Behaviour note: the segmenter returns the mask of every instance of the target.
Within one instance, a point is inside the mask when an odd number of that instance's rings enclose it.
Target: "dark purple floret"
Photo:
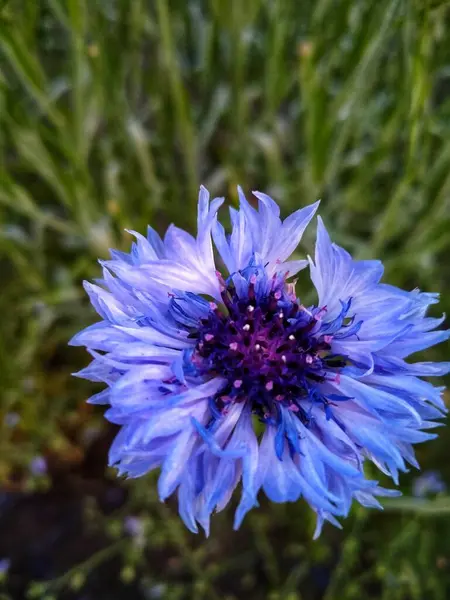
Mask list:
[[[233,284],[226,285],[222,292],[224,309],[211,302],[211,310],[207,318],[202,319],[196,347],[192,359],[200,372],[210,375],[219,375],[228,379],[228,384],[215,399],[215,407],[219,413],[223,413],[231,402],[243,402],[249,399],[254,413],[264,421],[277,420],[280,404],[295,412],[304,423],[309,420],[308,413],[313,402],[329,403],[326,398],[317,396],[316,384],[325,382],[326,370],[343,367],[346,363],[345,357],[332,355],[331,348],[332,335],[321,333],[318,318],[323,309],[305,309],[294,296],[287,294],[283,286],[276,285],[264,296],[257,297],[254,284],[250,282],[247,298],[239,297]]]

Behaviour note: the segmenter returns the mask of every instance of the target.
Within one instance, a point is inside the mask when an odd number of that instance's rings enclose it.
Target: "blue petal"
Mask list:
[[[161,473],[158,482],[158,491],[160,499],[163,501],[172,494],[180,482],[192,450],[196,442],[196,437],[191,427],[185,427],[174,442],[172,447],[164,461]]]

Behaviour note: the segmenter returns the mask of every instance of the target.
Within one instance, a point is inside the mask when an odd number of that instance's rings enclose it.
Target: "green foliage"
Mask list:
[[[97,257],[105,257],[109,247],[128,248],[131,239],[125,227],[143,231],[149,222],[162,232],[169,222],[193,229],[199,183],[236,202],[236,184],[271,193],[286,212],[322,197],[321,212],[336,241],[361,258],[378,257],[386,263],[386,281],[402,286],[442,292],[442,310],[450,310],[450,102],[448,98],[450,71],[449,17],[448,2],[400,0],[246,0],[34,0],[0,1],[0,483],[6,490],[47,490],[53,477],[31,475],[29,465],[35,454],[44,454],[57,471],[75,469],[87,455],[87,431],[107,429],[100,413],[83,405],[91,388],[69,376],[89,360],[82,351],[66,348],[68,338],[95,318],[84,296],[80,281],[98,276]],[[449,497],[420,502],[409,498],[387,502],[384,515],[356,509],[341,533],[327,528],[320,542],[311,542],[312,519],[303,506],[268,506],[253,512],[237,535],[231,532],[231,512],[216,517],[211,539],[193,538],[180,524],[174,508],[158,504],[152,478],[124,484],[130,494],[125,505],[112,515],[88,514],[87,523],[102,530],[108,542],[83,562],[73,564],[57,579],[31,584],[28,598],[50,597],[88,585],[90,573],[111,556],[120,557],[118,575],[125,586],[137,580],[144,597],[185,598],[262,598],[343,600],[366,597],[399,600],[448,597],[450,593]],[[443,429],[441,439],[419,450],[423,467],[439,469],[450,483],[446,450],[450,434]],[[136,510],[146,519],[146,543],[139,548],[122,533],[122,519]],[[431,359],[448,359],[448,345],[431,352]],[[409,494],[411,478],[402,477],[405,494]],[[312,234],[304,242],[310,252]]]

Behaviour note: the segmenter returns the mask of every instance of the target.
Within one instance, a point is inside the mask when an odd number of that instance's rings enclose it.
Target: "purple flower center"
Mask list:
[[[317,383],[325,380],[325,369],[345,366],[345,358],[332,355],[330,344],[332,336],[320,333],[319,309],[306,310],[295,297],[289,296],[283,287],[273,286],[271,291],[261,297],[256,295],[254,283],[249,283],[248,298],[239,297],[233,285],[227,285],[222,291],[224,310],[212,302],[209,317],[202,319],[193,361],[199,371],[205,375],[216,374],[227,379],[227,385],[214,400],[216,410],[223,413],[231,402],[251,401],[253,412],[265,421],[275,419],[278,415],[278,408],[281,404],[294,412],[304,421],[308,421],[308,413],[313,401],[327,402],[324,398],[318,396]]]

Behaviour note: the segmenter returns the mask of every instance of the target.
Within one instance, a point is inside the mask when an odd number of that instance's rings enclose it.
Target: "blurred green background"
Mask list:
[[[385,502],[384,513],[355,508],[341,532],[328,525],[318,542],[311,541],[315,518],[305,504],[271,505],[265,501],[247,517],[239,533],[232,532],[232,507],[214,518],[210,539],[191,535],[181,524],[174,504],[157,502],[154,475],[127,483],[105,468],[107,450],[116,430],[102,419],[102,410],[84,404],[95,388],[70,376],[90,360],[83,350],[66,347],[73,333],[96,320],[80,282],[100,276],[97,257],[106,257],[110,246],[127,250],[132,242],[126,227],[144,231],[148,222],[162,232],[171,221],[192,230],[199,183],[236,203],[236,184],[271,193],[285,213],[322,198],[321,213],[335,240],[360,258],[376,257],[386,262],[386,282],[442,293],[439,311],[450,310],[450,15],[447,2],[395,0],[0,0],[0,598],[53,600],[180,599],[358,600],[365,598],[388,600],[448,599],[450,595],[450,496],[417,491],[417,471],[401,477],[404,498]],[[417,449],[424,472],[435,470],[450,484],[449,429],[443,428],[440,439]],[[427,360],[449,359],[448,343],[427,353]],[[312,227],[301,251],[311,251],[314,235]]]

